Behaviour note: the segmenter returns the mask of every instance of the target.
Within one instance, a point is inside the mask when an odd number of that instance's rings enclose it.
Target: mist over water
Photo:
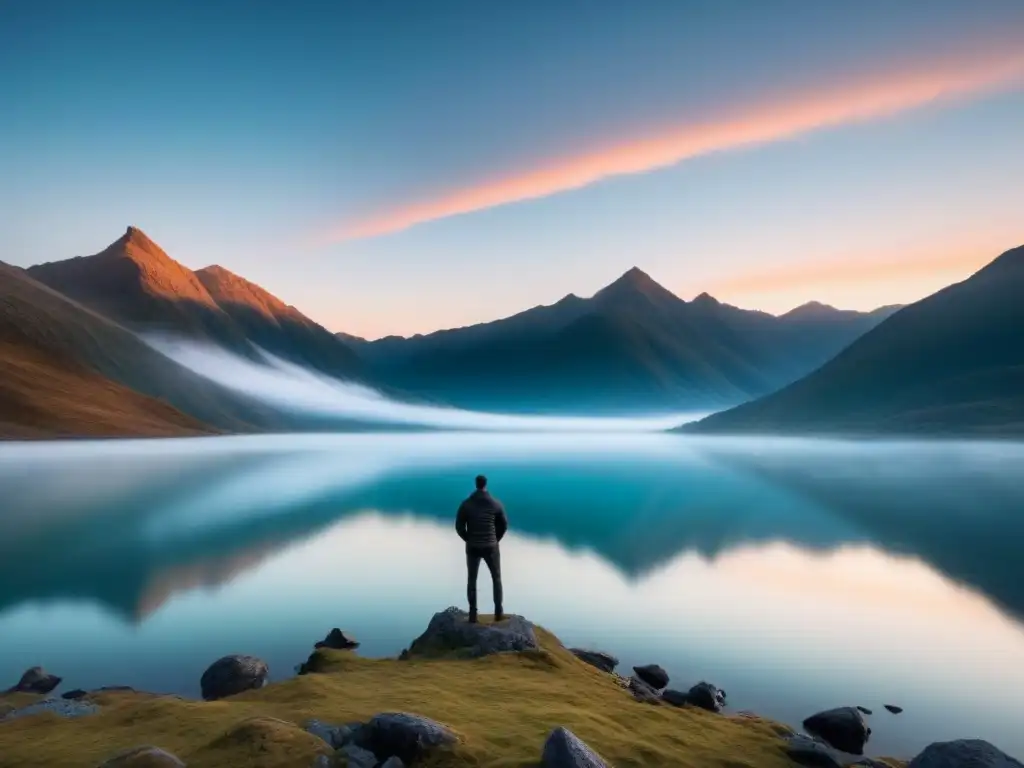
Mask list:
[[[455,408],[402,402],[388,397],[369,387],[333,378],[282,359],[264,350],[259,350],[266,364],[248,360],[216,346],[175,337],[148,335],[143,338],[153,348],[203,377],[284,411],[333,419],[440,429],[498,431],[558,432],[652,432],[663,431],[703,417],[708,413],[678,413],[631,417],[592,417],[504,414],[472,411]]]

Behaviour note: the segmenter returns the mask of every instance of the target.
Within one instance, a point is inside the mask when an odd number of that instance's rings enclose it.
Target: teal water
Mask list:
[[[420,632],[433,612],[464,601],[464,562],[453,526],[455,509],[481,471],[508,508],[512,532],[502,545],[507,608],[548,626],[567,643],[599,647],[619,655],[624,671],[634,664],[661,662],[679,688],[707,678],[728,690],[731,708],[753,710],[793,723],[822,708],[857,703],[874,709],[869,753],[910,756],[932,740],[982,737],[1024,758],[1024,560],[1024,445],[699,438],[663,435],[453,434],[424,433],[245,437],[190,440],[0,444],[0,686],[35,663],[65,677],[63,689],[117,684],[194,696],[205,665],[225,653],[252,653],[268,660],[273,678],[287,677],[332,625],[354,632],[366,655],[395,655]],[[884,702],[905,707],[898,717],[883,711]],[[481,597],[490,597],[486,572],[480,576]]]

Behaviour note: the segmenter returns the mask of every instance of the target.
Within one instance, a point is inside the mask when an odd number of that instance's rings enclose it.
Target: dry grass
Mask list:
[[[90,371],[70,360],[63,360],[27,345],[0,339],[0,437],[29,438],[50,438],[62,436],[110,437],[115,436],[145,436],[150,437],[210,434],[212,430],[163,401],[141,394]]]
[[[99,714],[70,720],[46,713],[0,724],[0,767],[56,766],[92,768],[117,751],[144,744],[159,746],[179,756],[192,768],[310,766],[317,754],[329,752],[325,744],[303,732],[300,724],[314,717],[333,724],[366,719],[382,711],[411,711],[446,723],[460,735],[459,747],[437,760],[440,766],[536,766],[545,737],[558,724],[571,729],[617,767],[674,766],[681,768],[792,768],[781,747],[786,727],[758,718],[725,717],[695,709],[639,704],[608,675],[575,659],[552,635],[540,632],[543,651],[525,654],[505,654],[472,660],[451,659],[371,660],[345,651],[317,651],[309,661],[318,672],[293,678],[223,701],[207,703],[171,697],[119,692],[95,694],[90,699],[103,707]]]

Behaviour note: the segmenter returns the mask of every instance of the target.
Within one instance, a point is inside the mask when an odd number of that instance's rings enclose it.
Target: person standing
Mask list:
[[[495,610],[494,617],[495,622],[503,620],[503,589],[501,576],[499,543],[507,531],[508,525],[507,515],[502,504],[487,491],[487,477],[479,474],[475,479],[476,490],[460,504],[456,518],[456,531],[465,544],[467,568],[467,596],[469,604],[469,622],[474,623],[478,622],[477,599],[477,580],[481,559],[486,564],[491,575]]]

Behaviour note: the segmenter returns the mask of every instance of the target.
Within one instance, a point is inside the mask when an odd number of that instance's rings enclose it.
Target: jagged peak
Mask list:
[[[638,267],[633,266],[614,281],[598,291],[594,296],[595,299],[602,299],[632,295],[642,295],[650,299],[666,299],[670,298],[678,300],[674,295]]]

